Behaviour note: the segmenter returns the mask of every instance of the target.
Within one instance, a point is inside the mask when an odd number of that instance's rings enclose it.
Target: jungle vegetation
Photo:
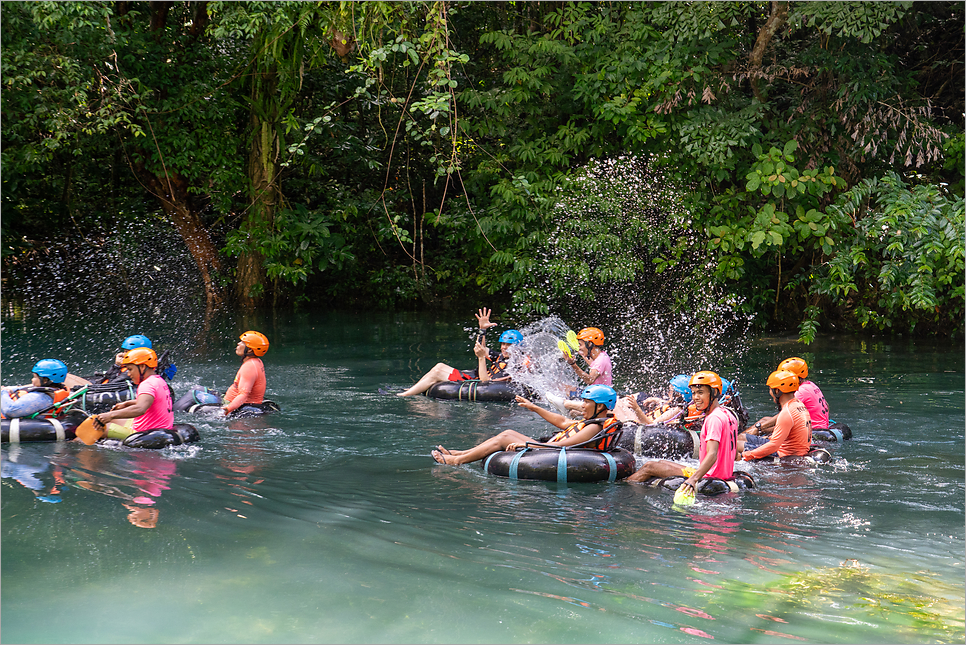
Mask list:
[[[91,239],[151,217],[176,231],[192,255],[209,309],[301,306],[322,303],[384,308],[440,306],[453,298],[510,305],[534,314],[596,298],[608,287],[651,289],[653,306],[686,308],[691,292],[715,289],[769,330],[796,330],[807,342],[824,328],[962,335],[964,315],[964,3],[953,2],[4,2],[2,8],[2,250],[5,277],[38,264],[52,240]]]

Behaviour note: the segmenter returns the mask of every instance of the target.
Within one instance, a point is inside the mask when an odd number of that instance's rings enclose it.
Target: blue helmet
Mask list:
[[[734,394],[731,391],[732,385],[730,381],[721,377],[722,385],[722,396],[730,394]]]
[[[616,406],[617,400],[617,396],[616,392],[611,386],[603,385],[589,385],[580,393],[580,398],[590,400],[604,405],[611,410]]]
[[[683,374],[679,374],[671,379],[669,383],[675,392],[681,394],[686,402],[690,403],[692,399],[691,391],[689,386],[690,376]]]
[[[35,364],[31,371],[41,378],[45,377],[54,383],[63,383],[66,378],[68,371],[66,364],[59,360],[53,359],[42,359]]]
[[[130,336],[124,340],[121,346],[123,349],[128,350],[141,347],[152,348],[152,343],[146,336],[139,334]]]
[[[503,332],[500,337],[499,340],[500,343],[516,344],[521,342],[523,339],[523,334],[519,331],[514,329],[510,329]]]

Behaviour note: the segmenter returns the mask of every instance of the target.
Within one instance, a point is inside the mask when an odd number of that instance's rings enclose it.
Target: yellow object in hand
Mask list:
[[[568,358],[572,358],[572,354],[569,347],[563,340],[558,340],[558,347]]]
[[[672,502],[676,505],[685,506],[693,505],[696,502],[694,489],[686,484],[682,484],[676,491]]]

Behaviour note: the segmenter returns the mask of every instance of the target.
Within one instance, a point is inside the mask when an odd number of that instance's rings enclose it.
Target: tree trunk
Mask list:
[[[163,209],[184,241],[199,270],[204,284],[207,308],[209,314],[221,305],[222,298],[212,276],[212,270],[221,270],[218,252],[201,222],[199,215],[191,206],[187,180],[175,173],[166,177],[159,177],[139,168],[139,174],[142,180],[159,200]]]
[[[252,104],[262,109],[252,108],[250,119],[251,140],[247,171],[250,184],[250,195],[248,215],[242,229],[250,234],[249,248],[239,256],[235,284],[236,297],[244,310],[251,311],[262,301],[266,280],[262,256],[254,246],[254,240],[250,237],[261,235],[271,230],[278,199],[277,168],[279,153],[278,118],[277,76],[274,65],[270,65],[268,70],[256,73],[252,85]]]
[[[762,103],[766,103],[766,98],[759,85],[760,79],[755,76],[760,71],[765,51],[777,32],[786,22],[789,10],[789,3],[785,1],[773,1],[771,3],[771,11],[768,19],[759,32],[754,48],[750,55],[749,60],[752,75],[750,79],[753,92],[757,99]]]

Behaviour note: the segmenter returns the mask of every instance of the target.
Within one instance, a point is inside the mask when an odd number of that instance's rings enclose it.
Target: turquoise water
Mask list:
[[[197,445],[155,452],[54,444],[5,445],[1,499],[3,642],[568,642],[960,642],[964,641],[964,346],[929,342],[822,339],[807,348],[780,337],[742,343],[740,375],[743,400],[755,417],[772,412],[761,382],[779,360],[793,354],[806,356],[837,420],[850,423],[856,439],[833,447],[834,462],[814,469],[750,467],[761,489],[702,501],[682,513],[671,506],[672,493],[624,483],[571,485],[501,480],[475,466],[436,466],[428,453],[437,444],[464,448],[509,426],[538,436],[548,428],[536,416],[508,403],[465,403],[378,395],[377,389],[406,387],[439,360],[464,368],[474,365],[462,318],[328,313],[215,324],[204,330],[174,320],[156,332],[156,344],[177,349],[179,372],[173,384],[177,394],[194,385],[227,385],[236,371],[235,338],[248,327],[263,329],[273,343],[265,362],[270,394],[284,412],[250,421],[191,418],[203,437]],[[129,328],[100,319],[75,325],[6,318],[3,324],[3,383],[21,383],[35,358],[62,350],[81,374],[103,366]],[[645,379],[633,350],[625,349],[614,367],[617,384]],[[721,364],[735,371],[735,354],[722,347]],[[155,508],[154,528],[138,528],[151,514],[129,508]]]

